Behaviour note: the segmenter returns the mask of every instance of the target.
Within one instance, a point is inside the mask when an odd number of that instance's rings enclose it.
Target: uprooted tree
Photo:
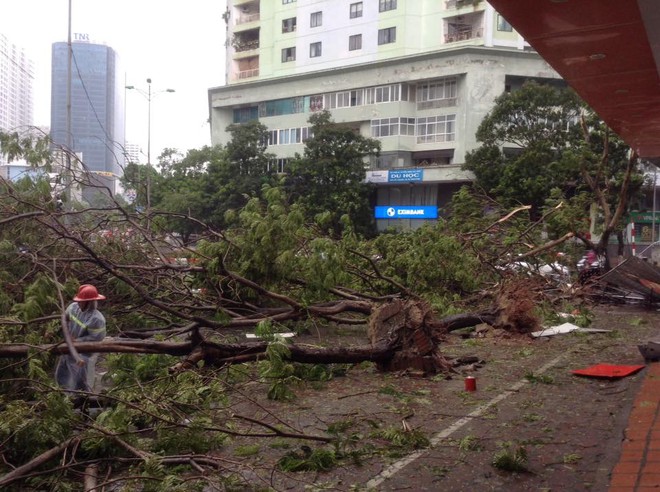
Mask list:
[[[371,360],[382,371],[407,370],[429,374],[451,370],[455,362],[442,355],[442,341],[451,331],[484,322],[513,332],[531,332],[538,324],[533,297],[539,290],[507,280],[499,267],[510,252],[534,243],[540,258],[559,242],[540,243],[539,223],[530,223],[522,206],[508,213],[463,189],[454,199],[452,217],[408,234],[383,234],[368,242],[354,233],[346,217],[341,235],[326,236],[323,216],[315,223],[300,203],[290,204],[284,188],[266,183],[241,209],[226,212],[226,222],[234,226],[221,230],[190,214],[150,210],[149,218],[115,199],[73,166],[65,178],[69,186],[95,187],[107,200],[90,206],[68,199],[63,207],[57,202],[47,180],[29,178],[16,183],[0,181],[0,313],[2,374],[1,437],[9,446],[4,447],[1,486],[28,482],[44,489],[80,473],[92,478],[100,469],[110,478],[131,467],[157,478],[163,489],[174,490],[171,481],[181,479],[164,468],[181,466],[202,476],[207,469],[224,469],[223,479],[240,475],[240,466],[213,455],[232,436],[287,438],[322,443],[336,439],[326,434],[312,434],[235,412],[217,403],[226,401],[233,369],[257,360],[256,373],[244,368],[242,373],[272,379],[272,398],[287,397],[286,382],[303,370],[294,363],[301,363],[330,378],[337,365]],[[51,375],[55,355],[69,350],[62,342],[61,314],[79,284],[94,283],[108,298],[102,308],[108,322],[109,339],[100,343],[75,343],[77,351],[106,353],[110,386],[104,394],[103,409],[97,420],[76,414],[66,395],[54,386]],[[364,344],[339,347],[313,347],[282,342],[274,333],[285,331],[301,332],[317,323],[364,326]],[[167,234],[168,223],[202,236],[193,249]],[[247,330],[258,332],[263,338],[249,344],[235,340]],[[70,451],[72,459],[62,468],[52,460]]]

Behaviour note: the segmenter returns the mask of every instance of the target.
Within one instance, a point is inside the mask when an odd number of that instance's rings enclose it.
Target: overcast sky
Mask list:
[[[146,78],[152,78],[152,118],[151,133],[152,161],[158,156],[162,148],[171,147],[184,151],[210,144],[207,88],[224,85],[224,47],[225,25],[221,15],[227,4],[222,0],[72,0],[72,33],[83,33],[89,36],[90,41],[108,45],[117,52],[126,73],[126,83],[147,91]],[[50,79],[52,42],[67,42],[69,0],[0,0],[0,30],[13,43],[25,49],[35,66],[34,105],[35,125],[50,126]],[[148,128],[148,107],[146,99],[134,91],[127,91],[126,141],[139,144],[146,154]],[[175,89],[175,93],[159,92],[169,88]]]

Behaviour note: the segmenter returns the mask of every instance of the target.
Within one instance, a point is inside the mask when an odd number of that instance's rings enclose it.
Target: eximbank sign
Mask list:
[[[438,210],[437,206],[399,206],[391,205],[389,206],[379,206],[375,207],[375,219],[438,219]],[[404,170],[389,170],[387,174],[373,171],[366,181],[373,182],[384,182],[395,183],[408,182],[410,183],[423,181],[423,169],[408,169]]]
[[[377,206],[375,209],[375,219],[438,219],[438,210],[437,206]]]

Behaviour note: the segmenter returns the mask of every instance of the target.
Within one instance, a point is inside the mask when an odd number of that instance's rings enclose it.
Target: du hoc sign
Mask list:
[[[406,206],[391,205],[387,206],[375,206],[375,219],[438,219],[438,210],[437,206]],[[377,183],[381,182],[396,183],[406,183],[419,182],[423,181],[423,169],[401,169],[403,170],[373,171],[367,174],[367,181]]]

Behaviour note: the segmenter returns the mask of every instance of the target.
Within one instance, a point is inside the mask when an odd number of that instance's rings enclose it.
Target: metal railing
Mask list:
[[[259,75],[259,68],[255,68],[255,69],[246,70],[238,72],[236,78],[240,80],[255,77]]]
[[[483,29],[479,28],[480,29],[472,30],[462,31],[449,34],[445,34],[445,43],[450,43],[462,41],[472,39],[479,38],[483,36]]]
[[[239,15],[236,19],[236,25],[238,25],[256,21],[260,20],[260,12],[255,12],[257,13],[243,13]]]
[[[253,50],[259,48],[259,41],[257,38],[256,40],[244,41],[238,41],[234,43],[235,51],[237,52],[241,52]]]

